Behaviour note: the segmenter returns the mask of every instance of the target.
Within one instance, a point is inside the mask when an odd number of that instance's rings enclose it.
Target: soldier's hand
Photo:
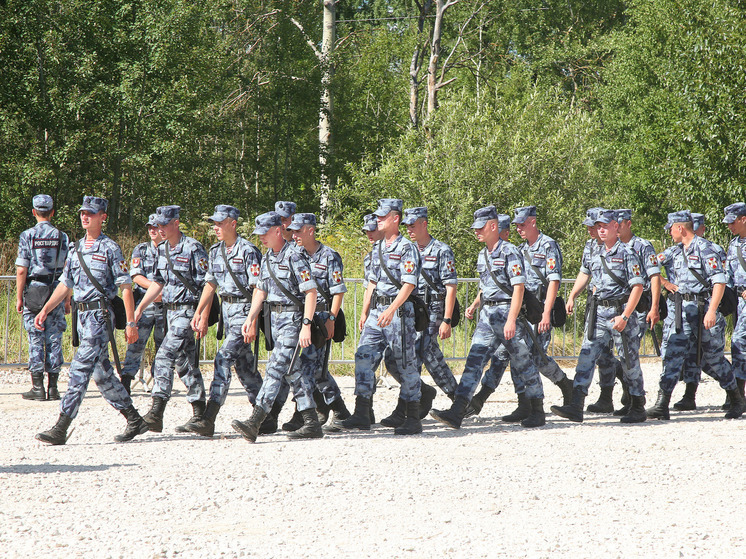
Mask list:
[[[199,324],[201,320],[201,315],[197,314],[196,313],[190,322],[190,326],[194,332],[198,332],[200,331]]]
[[[325,322],[326,332],[327,330],[327,335],[326,340],[332,339],[332,338],[334,334],[336,321],[328,320]]]
[[[504,329],[504,336],[506,340],[510,340],[515,336],[516,330],[516,320],[509,317],[505,324]]]
[[[651,309],[647,315],[646,320],[649,324],[651,328],[654,327],[657,322],[659,322],[660,318],[660,317],[659,313],[657,309],[655,311]]]
[[[538,333],[544,333],[549,332],[551,328],[551,310],[543,312],[541,320],[538,325]]]
[[[678,290],[678,286],[667,281],[663,281],[663,287],[670,292],[676,293]]]
[[[473,320],[475,315],[475,312],[477,307],[472,305],[468,307],[465,311],[465,317],[469,320]]]
[[[47,317],[47,313],[43,308],[36,316],[34,319],[34,327],[38,330],[42,331],[46,329],[44,323]]]
[[[125,339],[128,344],[132,344],[136,342],[139,338],[138,329],[134,327],[127,326],[125,330]]]
[[[137,324],[142,316],[142,310],[138,307],[135,311],[134,318],[134,322]]]
[[[709,310],[705,315],[703,322],[704,327],[708,330],[713,327],[716,323],[717,319],[716,312],[715,310]]]
[[[745,299],[746,299],[746,290],[742,291],[744,292],[741,292],[740,296]]]
[[[70,299],[66,299],[64,303],[64,312],[66,315],[71,313],[72,307],[71,301]]]
[[[566,312],[569,316],[573,313],[574,305],[574,298],[568,298],[568,300],[566,304]]]
[[[442,340],[448,339],[451,335],[452,333],[452,329],[451,325],[442,322],[439,329],[439,338]]]
[[[16,308],[16,309],[18,313],[22,313],[24,308],[23,299],[21,298],[22,299],[17,299]]]
[[[619,332],[622,332],[625,328],[627,324],[627,321],[623,320],[620,314],[619,316],[616,316],[612,321],[611,320],[613,329]]]
[[[307,324],[302,326],[300,333],[299,340],[299,344],[303,349],[311,345],[311,325]]]
[[[241,331],[243,336],[246,343],[250,343],[254,341],[257,335],[256,321],[254,321],[254,327],[248,323],[248,317],[242,326]]]
[[[393,316],[396,311],[395,309],[391,309],[391,307],[386,307],[388,308],[381,313],[377,322],[378,326],[384,328],[391,324],[393,320]]]
[[[367,320],[368,315],[366,314],[362,314],[358,325],[360,333],[361,332],[363,331],[364,325]]]

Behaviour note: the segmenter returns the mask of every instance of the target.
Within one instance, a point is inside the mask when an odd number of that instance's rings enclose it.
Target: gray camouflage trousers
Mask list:
[[[522,325],[518,322],[515,336],[509,340],[505,340],[504,329],[510,308],[509,304],[503,305],[485,306],[480,310],[478,321],[462,376],[456,392],[456,396],[471,400],[482,376],[484,367],[500,345],[504,346],[516,372],[522,383],[526,397],[530,399],[543,398],[543,389],[540,377],[530,351]]]
[[[160,346],[165,335],[162,305],[155,303],[145,309],[137,325],[138,329],[138,340],[133,344],[128,345],[124,362],[122,366],[122,376],[129,376],[133,378],[136,376],[141,364],[142,356],[152,331],[154,339],[156,354]],[[151,367],[151,375],[153,372],[155,364],[153,363]]]
[[[77,349],[69,370],[69,384],[60,404],[61,412],[75,419],[86,392],[91,375],[105,400],[117,410],[124,410],[132,405],[132,400],[121,383],[109,359],[108,352],[108,346],[109,340],[105,322],[105,311],[101,310],[83,311],[78,313],[80,345]],[[113,329],[113,313],[111,319]]]
[[[47,317],[45,321],[45,330],[41,331],[34,328],[34,319],[36,315],[24,307],[23,318],[24,327],[28,334],[29,350],[29,372],[34,373],[41,373],[45,372],[58,374],[64,361],[62,346],[62,340],[63,334],[67,327],[64,311],[64,303],[60,303]]]
[[[194,314],[194,309],[167,310],[167,331],[156,355],[153,372],[154,376],[154,384],[152,392],[152,396],[168,400],[171,396],[175,369],[187,389],[187,402],[205,401],[205,391],[203,378],[199,367],[195,365],[196,349],[194,334],[190,322]]]

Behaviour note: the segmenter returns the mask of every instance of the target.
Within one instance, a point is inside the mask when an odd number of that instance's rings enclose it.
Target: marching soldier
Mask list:
[[[703,370],[718,381],[730,398],[731,405],[725,417],[731,419],[740,417],[746,409],[746,403],[738,388],[731,365],[724,357],[724,341],[716,326],[719,320],[718,307],[723,295],[727,278],[722,266],[721,258],[708,241],[694,234],[691,212],[685,210],[668,214],[668,228],[675,246],[659,255],[659,262],[669,273],[668,281],[676,287],[673,293],[673,312],[669,313],[662,346],[663,371],[661,377],[658,398],[655,406],[647,410],[648,417],[666,420],[670,419],[669,406],[671,394],[691,352],[690,348],[695,346]]]
[[[634,311],[643,291],[644,283],[641,266],[637,257],[632,250],[618,239],[619,224],[614,210],[600,210],[596,218],[598,236],[604,244],[590,261],[593,291],[588,303],[589,307],[583,343],[577,365],[571,405],[551,407],[552,411],[556,414],[576,422],[582,422],[584,401],[593,376],[596,361],[612,339],[622,362],[624,376],[630,391],[631,405],[627,414],[620,419],[624,423],[644,422],[646,418],[643,378],[639,360],[638,318]],[[570,313],[574,306],[574,298],[572,294],[567,306]]]
[[[510,243],[501,239],[497,211],[493,205],[475,211],[472,227],[479,241],[485,243],[485,248],[478,254],[477,271],[480,277],[481,305],[479,319],[453,405],[446,411],[433,410],[430,416],[454,429],[460,428],[469,403],[479,382],[484,366],[501,343],[510,356],[513,370],[520,376],[532,409],[531,414],[520,423],[525,427],[537,427],[545,424],[545,414],[543,408],[543,391],[539,374],[532,360],[529,348],[524,340],[523,319],[519,322],[526,278],[522,258],[517,248]],[[467,318],[472,319],[475,308],[472,304],[466,312]]]
[[[293,215],[296,213],[297,206],[295,202],[287,201],[277,201],[275,204],[275,212],[281,217],[283,230],[283,239],[294,246],[294,242],[292,236],[292,232],[286,228],[291,224]]]
[[[105,400],[126,418],[127,426],[124,433],[115,437],[116,442],[128,441],[148,430],[148,425],[143,421],[114,371],[108,356],[108,343],[114,344],[113,327],[114,315],[111,302],[117,294],[117,288],[121,289],[127,319],[125,335],[128,344],[137,340],[137,330],[134,320],[134,303],[127,265],[120,248],[114,241],[102,233],[108,203],[106,199],[86,195],[79,211],[82,226],[86,233],[85,237],[68,255],[57,287],[51,297],[34,319],[36,329],[44,330],[49,313],[73,293],[75,303],[78,307],[78,330],[80,334],[80,343],[70,367],[68,389],[61,401],[58,421],[51,429],[36,435],[37,440],[53,445],[64,445],[67,439],[67,430],[77,414],[92,376]]]
[[[135,343],[128,345],[125,360],[122,367],[122,384],[130,394],[131,383],[140,367],[143,353],[151,333],[153,332],[156,354],[165,335],[164,326],[163,306],[160,300],[156,300],[152,305],[146,309],[138,322],[138,339]],[[150,241],[138,244],[132,252],[130,272],[133,282],[134,305],[138,306],[154,278],[158,259],[158,245],[162,240],[156,223],[156,214],[150,214],[147,226]],[[151,366],[151,375],[154,370]]]
[[[364,324],[355,357],[356,397],[355,411],[351,417],[339,423],[345,429],[369,430],[371,423],[371,402],[375,387],[375,372],[386,349],[390,350],[401,379],[400,397],[406,404],[406,419],[394,432],[399,435],[410,435],[422,432],[419,405],[421,395],[419,373],[416,366],[415,346],[415,313],[413,303],[408,300],[418,284],[421,266],[420,256],[416,245],[402,236],[399,231],[403,202],[399,199],[380,199],[376,212],[378,228],[384,236],[374,247],[371,266],[361,320]]]
[[[736,321],[731,339],[731,349],[733,369],[739,392],[743,397],[746,384],[746,258],[743,253],[746,245],[746,204],[739,202],[730,205],[725,208],[723,222],[727,224],[730,231],[734,236],[728,247],[727,260],[727,274],[729,286],[734,289],[738,297],[738,309]]]
[[[253,342],[257,334],[257,318],[265,301],[265,320],[270,317],[271,325],[265,325],[265,335],[270,334],[275,345],[266,367],[265,378],[261,388],[251,417],[246,421],[233,420],[232,427],[251,443],[255,442],[261,426],[277,397],[283,378],[292,389],[298,408],[305,422],[302,428],[288,434],[288,438],[320,438],[324,436],[317,416],[313,394],[313,379],[306,375],[299,358],[301,349],[310,346],[312,339],[311,329],[316,308],[317,292],[309,265],[305,258],[284,239],[281,217],[277,212],[268,212],[256,217],[253,234],[259,235],[262,243],[268,249],[262,261],[258,283],[253,294],[250,312],[242,327],[242,332],[247,343]]]
[[[32,213],[37,222],[35,226],[23,232],[20,237],[16,262],[16,310],[23,315],[23,323],[28,335],[29,349],[29,367],[32,383],[32,389],[22,394],[23,399],[34,400],[60,400],[57,384],[60,370],[63,363],[62,337],[67,325],[64,314],[70,311],[70,297],[63,304],[51,309],[42,331],[34,327],[34,318],[57,286],[68,252],[68,236],[51,225],[51,219],[54,215],[53,200],[49,195],[35,195],[32,200]],[[44,389],[44,375],[45,369],[48,377],[47,390]]]
[[[207,334],[209,316],[215,291],[220,286],[221,311],[223,315],[225,338],[217,352],[214,361],[214,374],[205,411],[201,419],[188,426],[188,430],[207,437],[213,436],[215,429],[215,420],[220,408],[224,404],[231,381],[231,368],[235,365],[236,373],[248,396],[249,402],[254,405],[263,381],[255,366],[256,356],[252,353],[251,346],[244,341],[241,328],[250,311],[252,292],[258,282],[262,255],[254,244],[238,235],[236,229],[240,211],[231,205],[217,205],[213,215],[207,219],[212,223],[219,242],[210,247],[208,270],[205,277],[205,286],[191,324],[199,339]]]
[[[181,233],[179,229],[180,207],[175,205],[157,207],[156,222],[165,241],[160,244],[158,263],[154,278],[137,308],[135,318],[139,321],[145,309],[161,295],[166,312],[166,333],[155,358],[151,410],[143,417],[153,432],[163,431],[163,415],[172,390],[175,368],[187,389],[187,401],[191,403],[194,415],[186,424],[176,428],[177,432],[188,432],[188,427],[201,419],[205,409],[205,394],[204,383],[199,366],[194,335],[190,323],[193,318],[208,267],[207,254],[201,243]]]

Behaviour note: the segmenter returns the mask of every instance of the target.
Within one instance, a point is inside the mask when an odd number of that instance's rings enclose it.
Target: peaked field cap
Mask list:
[[[226,219],[230,219],[237,220],[240,214],[239,210],[233,206],[229,205],[216,205],[214,210],[214,214],[207,219],[208,221],[217,222],[221,222]]]
[[[668,231],[674,223],[685,223],[687,222],[692,223],[692,213],[688,210],[682,210],[674,212],[668,213],[667,218],[667,224],[663,227]]]
[[[724,210],[725,215],[722,221],[724,223],[732,223],[739,217],[746,214],[746,205],[742,202],[739,202],[728,205]]]
[[[582,223],[589,227],[593,227],[597,220],[598,212],[603,208],[597,207],[589,208],[586,212],[586,216]]]
[[[148,227],[149,226],[157,227],[158,223],[157,220],[157,216],[154,212],[154,214],[150,214],[147,223]]]
[[[704,226],[705,222],[705,218],[704,214],[698,213],[692,213],[691,216],[692,216],[692,220],[693,228],[695,231],[701,227]]]
[[[505,214],[499,214],[497,219],[498,223],[498,231],[501,231],[509,229],[511,224],[511,219],[509,215]]]
[[[471,229],[480,229],[486,225],[489,220],[498,220],[498,214],[496,209],[494,205],[490,205],[479,209],[474,212],[474,221],[471,226]]]
[[[522,224],[530,217],[536,217],[537,213],[537,209],[536,206],[528,206],[524,207],[520,207],[513,210],[515,215],[512,223],[517,224]]]
[[[373,214],[368,214],[364,216],[362,230],[364,231],[371,232],[377,230],[377,217]]]
[[[101,212],[106,212],[108,205],[108,200],[103,198],[92,196],[84,196],[83,203],[78,211],[88,211],[95,214]]]
[[[275,204],[275,212],[284,218],[292,217],[296,212],[297,205],[293,202],[289,201],[277,201]]]
[[[178,219],[180,216],[180,206],[176,205],[169,205],[167,206],[161,206],[156,209],[156,220],[159,226],[166,225],[175,219]]]
[[[33,197],[32,202],[32,207],[39,211],[49,211],[53,209],[53,201],[51,196],[45,194],[41,194]]]
[[[617,221],[630,220],[631,220],[632,216],[632,210],[630,209],[617,209],[616,211],[616,215]]]
[[[281,216],[277,212],[271,211],[260,215],[255,218],[255,227],[252,234],[257,235],[261,235],[265,234],[273,227],[282,225]]]
[[[405,225],[412,225],[419,219],[428,219],[428,212],[426,207],[415,207],[413,208],[409,208],[404,210],[404,217],[401,222]]]
[[[292,222],[287,227],[288,230],[299,230],[307,225],[316,227],[317,223],[316,216],[312,213],[296,213],[293,215]]]
[[[401,212],[403,207],[403,200],[399,199],[390,198],[378,199],[378,207],[374,214],[378,217],[384,217],[393,211]]]
[[[601,208],[598,212],[596,218],[596,223],[600,223],[607,224],[612,222],[617,221],[617,215],[615,210],[605,209]]]

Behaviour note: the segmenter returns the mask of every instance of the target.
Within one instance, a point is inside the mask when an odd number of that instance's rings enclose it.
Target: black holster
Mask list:
[[[262,310],[263,320],[263,330],[265,338],[265,346],[267,351],[271,351],[274,347],[274,341],[272,337],[271,318],[272,311],[270,302],[264,301]]]
[[[586,326],[588,333],[588,340],[595,340],[595,330],[597,319],[597,300],[595,296],[590,296],[587,301],[587,305]]]

